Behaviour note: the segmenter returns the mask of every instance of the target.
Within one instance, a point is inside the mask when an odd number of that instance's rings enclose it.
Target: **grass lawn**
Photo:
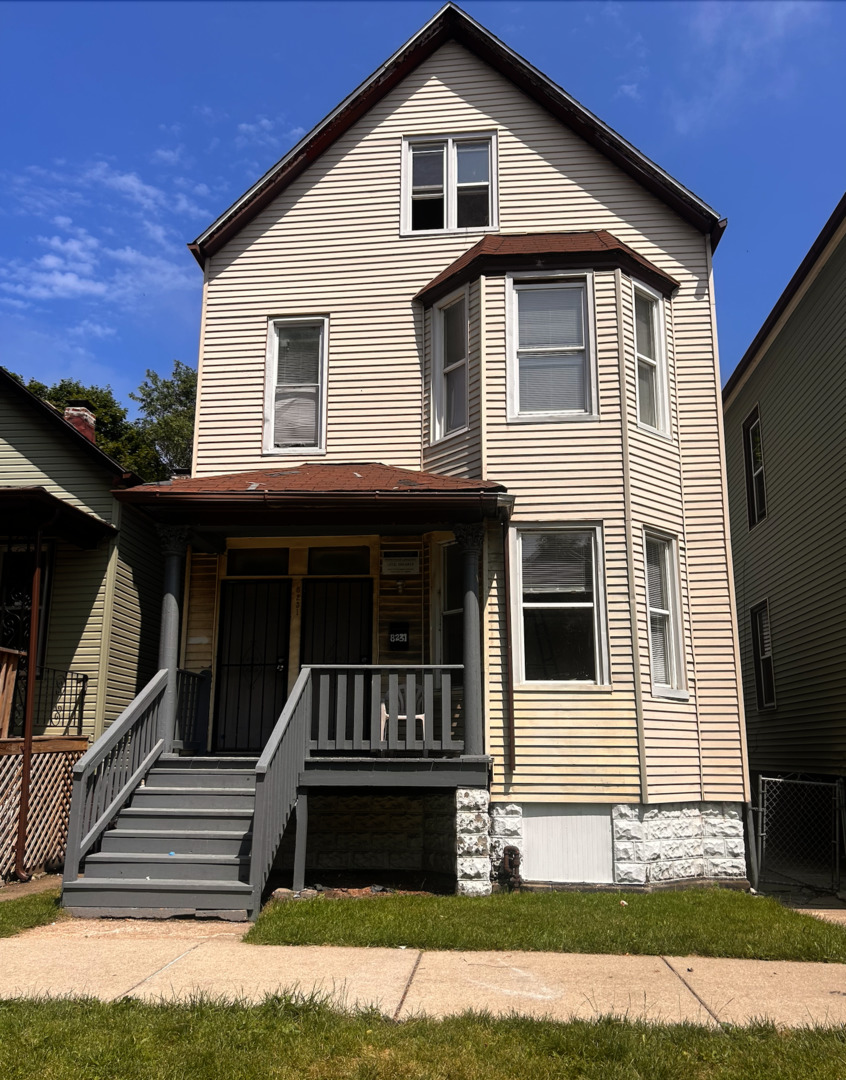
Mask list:
[[[777,1031],[769,1026],[718,1031],[689,1026],[656,1026],[608,1020],[564,1024],[534,1020],[467,1015],[442,1021],[415,1020],[397,1024],[373,1014],[341,1015],[316,1002],[270,999],[262,1005],[249,1007],[202,1002],[165,1006],[129,1001],[107,1004],[87,1000],[19,1001],[0,1002],[0,1075],[6,1080],[142,1080],[212,1080],[219,1077],[234,1080],[495,1080],[563,1078],[586,1080],[659,1080],[682,1077],[686,1080],[790,1080],[797,1078],[841,1080],[846,1072],[846,1030]]]
[[[391,895],[365,900],[323,899],[268,904],[244,940],[256,944],[379,946],[394,947],[401,945],[428,950],[520,950],[725,957],[836,962],[846,962],[846,929],[785,909],[775,900],[717,888],[643,894],[558,892],[499,894],[484,899],[443,896]]]
[[[7,901],[0,901],[0,938],[8,937],[31,928],[51,923],[66,916],[59,906],[59,890],[44,892]]]

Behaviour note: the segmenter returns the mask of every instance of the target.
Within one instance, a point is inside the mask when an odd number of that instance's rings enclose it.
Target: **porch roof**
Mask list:
[[[104,539],[117,533],[115,526],[59,497],[41,486],[0,486],[0,518],[4,523],[0,528],[0,535],[22,538],[35,536],[40,527],[44,539],[52,538],[64,540],[80,548],[95,548]]]
[[[160,523],[208,525],[227,524],[238,525],[359,523],[368,525],[389,524],[424,524],[477,521],[487,517],[509,516],[512,499],[503,485],[489,481],[471,480],[400,468],[376,462],[314,463],[195,478],[177,477],[169,481],[114,491],[118,500],[136,505]]]
[[[459,286],[486,273],[503,273],[509,270],[541,270],[596,267],[609,268],[619,267],[643,280],[665,296],[671,295],[680,284],[654,264],[605,229],[585,232],[555,232],[497,235],[486,236],[458,258],[423,288],[414,298],[428,307]]]

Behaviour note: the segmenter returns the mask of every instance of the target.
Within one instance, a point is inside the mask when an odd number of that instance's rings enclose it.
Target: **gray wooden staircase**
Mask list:
[[[64,883],[64,904],[71,912],[90,916],[98,913],[148,915],[206,914],[231,919],[246,919],[251,908],[250,861],[256,785],[256,758],[162,756],[101,838],[100,850],[85,857],[83,877]]]

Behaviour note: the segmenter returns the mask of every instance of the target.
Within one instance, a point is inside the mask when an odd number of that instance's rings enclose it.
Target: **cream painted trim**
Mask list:
[[[837,247],[846,237],[846,220],[844,220],[833,235],[827,244],[768,334],[757,350],[743,375],[733,389],[729,398],[721,404],[724,411],[728,409],[757,367],[760,361],[804,297],[831,257]],[[710,243],[707,244],[709,272],[712,276],[712,259]]]
[[[186,551],[182,604],[180,611],[181,622],[180,639],[179,667],[184,667],[187,649],[188,619],[187,615],[189,609],[193,559],[193,549],[189,544]]]
[[[487,290],[486,285],[487,279],[485,275],[480,275],[479,282],[479,383],[480,405],[479,428],[480,470],[480,479],[487,480],[487,381],[486,376],[487,354]]]
[[[598,389],[598,365],[594,271],[588,270],[550,271],[509,273],[505,274],[505,323],[507,402],[507,423],[545,423],[596,422],[600,420],[600,409]],[[590,409],[584,412],[570,411],[523,413],[519,412],[519,389],[517,293],[520,285],[545,284],[554,285],[559,282],[565,285],[569,282],[584,282],[585,322],[585,345],[590,403]]]
[[[710,238],[705,236],[705,245],[708,276],[709,302],[714,361],[714,380],[718,433],[717,447],[719,462],[730,609],[732,620],[732,637],[737,688],[738,717],[742,762],[744,801],[749,802],[751,798],[743,689],[737,616],[737,609],[731,540],[725,450],[724,410],[721,406],[719,349],[717,333],[712,255]],[[795,300],[804,295],[808,286],[816,275],[817,267],[821,268],[824,261],[821,256],[813,275],[809,275]],[[840,236],[846,235],[846,221],[826,248],[827,254]],[[786,319],[795,306],[792,302],[785,313]],[[762,352],[773,335],[769,335],[762,348]],[[781,319],[772,333],[782,325]],[[738,388],[745,382],[745,377]]]
[[[635,709],[636,732],[640,778],[640,796],[643,803],[649,803],[649,792],[645,738],[642,681],[643,675],[640,658],[637,597],[633,547],[634,537],[628,428],[629,424],[629,402],[627,390],[625,337],[621,271],[618,267],[614,272],[616,316],[618,343],[618,363],[621,409],[621,445],[624,482],[624,502],[626,563],[631,633],[632,663]]]
[[[210,259],[206,257],[204,265],[198,352],[198,365],[195,410],[195,419],[192,452],[192,465],[191,470],[192,476],[196,475],[198,453],[200,425],[197,421],[200,414],[200,405],[202,397],[204,366],[203,360],[204,356],[206,321],[208,302],[208,288]]]

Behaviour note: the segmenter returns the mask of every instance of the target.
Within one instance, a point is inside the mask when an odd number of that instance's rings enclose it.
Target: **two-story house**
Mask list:
[[[79,772],[75,845],[64,887],[69,907],[256,912],[271,865],[283,862],[291,835],[294,887],[334,869],[409,869],[450,874],[465,895],[488,893],[507,845],[520,850],[525,881],[639,884],[746,877],[741,810],[748,797],[728,547],[711,258],[724,226],[718,214],[458,8],[449,3],[189,246],[204,272],[196,441],[192,475],[119,493],[158,523],[165,541],[167,580],[159,676]],[[196,711],[177,691],[176,670],[212,672],[211,707]],[[108,760],[137,731],[124,782],[100,797]],[[116,808],[130,800],[77,881],[78,857],[93,851]]]
[[[843,528],[845,489],[846,327],[846,200],[843,196],[724,387],[728,478],[750,767],[758,783],[763,867],[769,877],[822,884],[839,878],[838,846],[842,843],[842,799],[836,783],[846,776],[846,533]]]

